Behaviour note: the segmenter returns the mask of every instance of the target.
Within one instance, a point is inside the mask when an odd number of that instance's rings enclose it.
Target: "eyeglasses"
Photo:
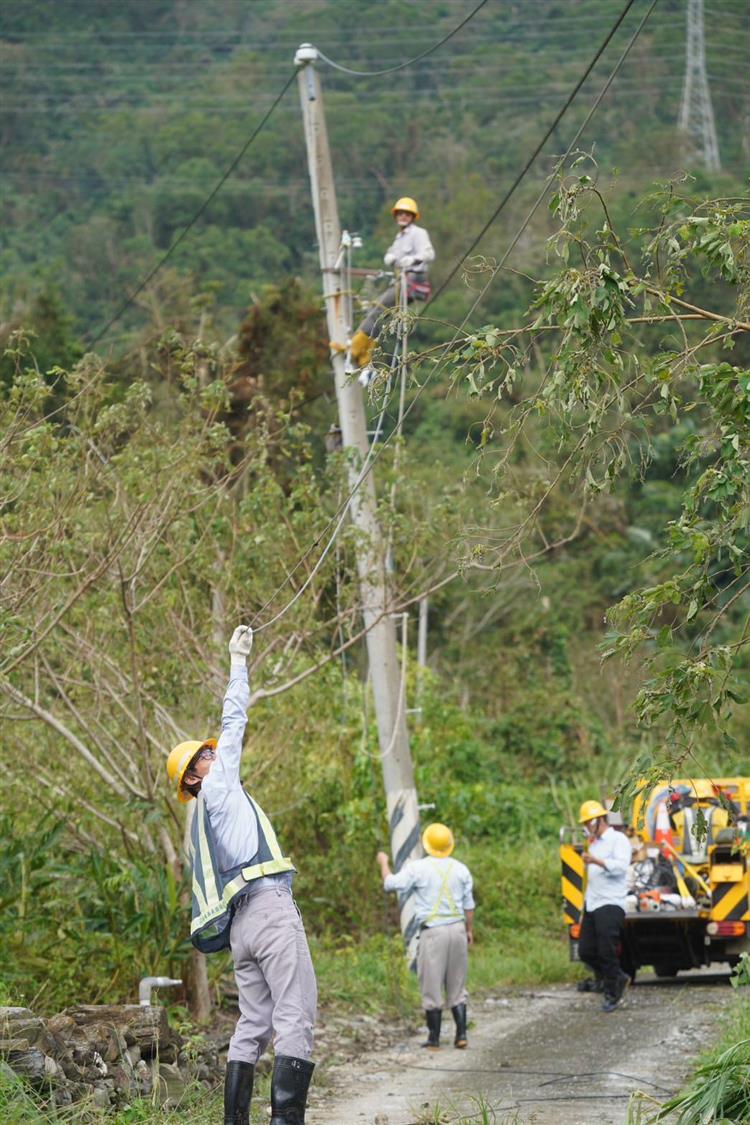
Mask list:
[[[209,747],[204,747],[197,755],[191,764],[186,770],[183,776],[183,785],[186,778],[190,776],[196,776],[194,768],[200,760],[214,760],[216,756],[216,751]]]

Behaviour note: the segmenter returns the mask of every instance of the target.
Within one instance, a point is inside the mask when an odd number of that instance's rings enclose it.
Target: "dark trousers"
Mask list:
[[[604,991],[607,996],[617,996],[621,972],[617,947],[620,941],[623,920],[626,912],[620,907],[615,905],[604,905],[593,911],[585,910],[581,927],[578,949],[580,959],[590,967],[594,973],[604,981]]]

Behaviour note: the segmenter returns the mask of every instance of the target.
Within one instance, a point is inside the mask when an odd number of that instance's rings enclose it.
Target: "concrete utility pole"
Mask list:
[[[394,619],[390,614],[384,543],[377,517],[375,488],[372,471],[360,482],[361,470],[369,452],[363,390],[356,379],[347,378],[344,370],[347,329],[345,314],[346,295],[341,292],[340,258],[341,234],[320,81],[313,64],[319,55],[315,47],[304,43],[295,54],[303,118],[322,278],[343,447],[348,453],[348,477],[351,490],[358,486],[351,505],[351,518],[358,531],[357,566],[376,716],[394,867],[397,872],[407,860],[421,856],[419,813],[407,729],[401,671],[399,667]],[[417,931],[411,897],[401,899],[401,924],[410,959],[414,961]]]
[[[703,0],[687,0],[686,65],[678,127],[686,137],[687,156],[700,157],[708,171],[719,171],[721,167],[716,129],[706,69]]]

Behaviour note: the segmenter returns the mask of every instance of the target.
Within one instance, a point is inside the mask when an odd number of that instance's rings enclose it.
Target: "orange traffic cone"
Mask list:
[[[666,801],[662,800],[657,806],[655,823],[654,838],[655,843],[661,847],[666,842],[672,849],[674,846],[674,841]]]

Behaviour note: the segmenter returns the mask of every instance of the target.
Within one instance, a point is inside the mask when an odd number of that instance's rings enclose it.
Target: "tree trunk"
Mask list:
[[[191,1015],[196,1022],[200,1024],[209,1023],[213,1006],[208,978],[206,958],[198,949],[192,948],[190,958],[186,972],[186,990],[188,1006]],[[195,813],[196,803],[192,801],[187,805],[186,812],[184,843],[184,851],[187,856],[191,830],[192,820]],[[184,904],[189,910],[190,902],[189,895],[184,895]]]
[[[186,975],[186,988],[188,1007],[191,1015],[197,1024],[205,1024],[209,1022],[213,1008],[205,955],[195,948],[192,948]]]

